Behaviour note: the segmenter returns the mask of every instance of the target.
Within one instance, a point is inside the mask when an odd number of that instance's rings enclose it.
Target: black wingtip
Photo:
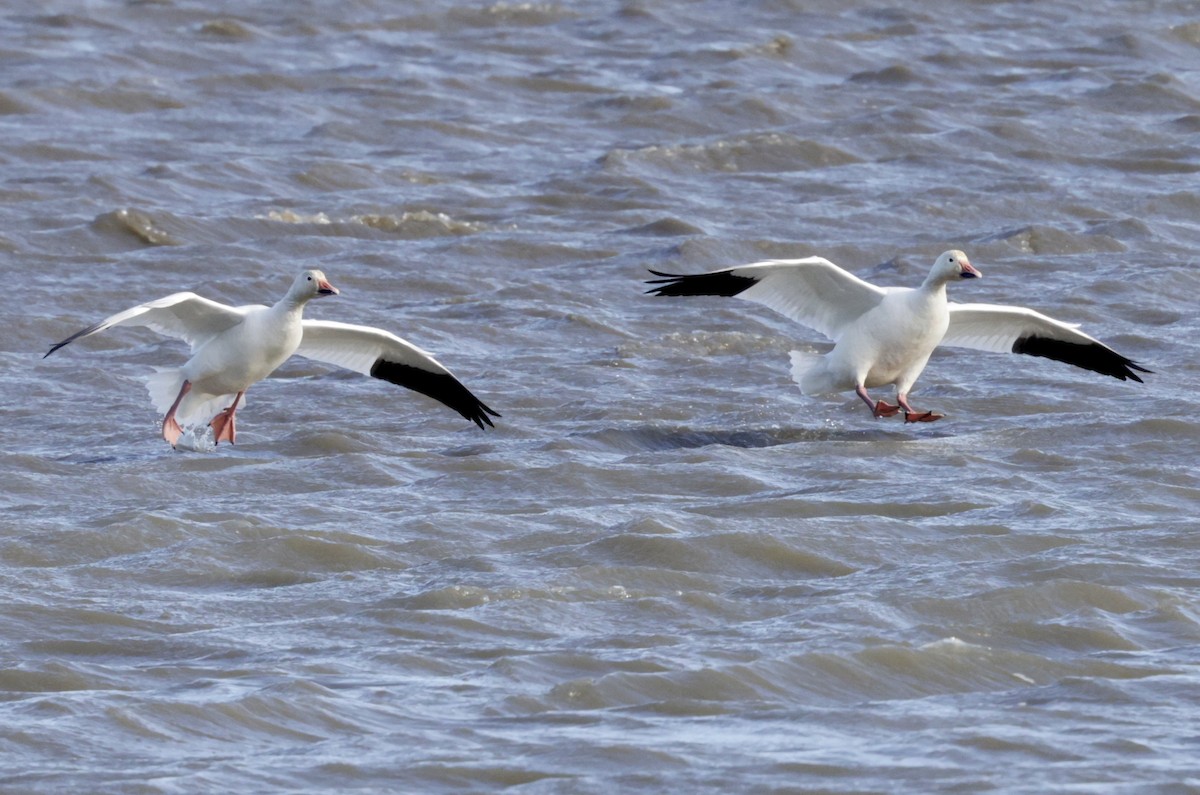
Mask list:
[[[485,404],[451,374],[433,372],[417,367],[389,361],[381,358],[376,361],[370,371],[370,376],[416,391],[440,402],[457,412],[466,419],[475,423],[482,430],[485,426],[496,427],[488,415],[500,418],[500,414]]]
[[[1032,336],[1019,339],[1012,345],[1012,352],[1016,353],[1048,358],[1119,379],[1123,381],[1130,380],[1140,383],[1145,383],[1134,371],[1150,374],[1154,372],[1100,343],[1078,343],[1036,336]]]
[[[94,324],[75,333],[61,341],[55,344],[43,355],[43,359],[77,339],[84,337],[107,328],[103,322]]]
[[[1128,369],[1127,377],[1139,383],[1144,383],[1143,379],[1141,378],[1133,372],[1135,370],[1139,372],[1150,374],[1154,374],[1155,372],[1139,365],[1131,360],[1126,360],[1125,364]]]
[[[685,278],[683,275],[666,273],[647,268],[647,270],[653,275],[661,278],[646,280],[644,284],[653,285],[657,285],[664,284],[669,285]],[[665,295],[664,290],[669,289],[665,287],[654,287],[645,291],[644,294]]]
[[[466,418],[475,422],[481,430],[486,430],[487,427],[495,428],[494,424],[488,415],[500,418],[502,415],[480,401],[476,398],[479,411],[473,415],[469,415],[465,412],[460,411]]]
[[[702,296],[714,296],[731,297],[737,295],[755,284],[757,280],[751,277],[736,275],[732,269],[692,275],[671,274],[648,269],[650,273],[660,278],[646,281],[645,284],[658,285],[645,293],[665,297]]]
[[[66,339],[52,345],[48,351],[43,356],[43,360],[47,357],[76,339],[83,334],[82,332],[74,335]]]

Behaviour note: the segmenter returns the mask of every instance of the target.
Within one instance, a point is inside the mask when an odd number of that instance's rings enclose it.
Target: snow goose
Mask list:
[[[668,274],[650,270],[655,276],[650,293],[661,296],[733,296],[762,304],[835,340],[834,349],[823,355],[792,351],[792,375],[804,395],[854,390],[877,417],[890,417],[903,410],[906,422],[933,422],[945,415],[913,410],[907,395],[938,344],[999,352],[1011,352],[1049,358],[1123,380],[1143,381],[1136,372],[1150,372],[1077,328],[1026,308],[986,304],[956,304],[947,302],[946,290],[948,282],[982,276],[961,250],[949,250],[938,256],[924,282],[918,288],[878,287],[860,279],[822,257],[766,261],[695,275]],[[895,384],[897,406],[871,399],[866,389]]]
[[[381,329],[327,321],[303,320],[304,307],[313,298],[340,294],[320,270],[306,270],[296,277],[287,293],[271,307],[256,305],[232,307],[183,291],[127,309],[84,329],[53,345],[43,358],[74,341],[115,326],[143,326],[186,341],[192,348],[191,358],[180,368],[159,368],[148,380],[148,391],[158,411],[165,412],[161,436],[174,447],[186,426],[208,423],[216,441],[236,442],[235,416],[248,387],[272,373],[294,353],[363,373],[416,391],[440,401],[481,427],[493,424],[489,416],[501,416],[476,397],[428,353]]]

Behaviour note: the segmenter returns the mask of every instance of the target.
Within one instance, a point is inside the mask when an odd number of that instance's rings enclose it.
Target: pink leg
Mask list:
[[[897,394],[897,400],[900,406],[905,411],[905,422],[933,422],[944,417],[944,415],[935,413],[929,411],[921,412],[914,411],[908,403],[906,394]]]
[[[235,415],[236,409],[245,391],[240,391],[236,395],[232,405],[220,412],[211,420],[210,425],[214,433],[214,445],[224,440],[234,445],[236,436]]]
[[[184,380],[179,394],[163,419],[162,438],[174,447],[182,434],[182,429],[175,417],[176,412],[182,400],[192,387],[189,381]]]
[[[872,411],[876,418],[894,416],[899,410],[899,406],[892,406],[882,399],[876,402],[872,400],[866,391],[864,386],[858,385],[855,390],[857,395],[863,400]]]

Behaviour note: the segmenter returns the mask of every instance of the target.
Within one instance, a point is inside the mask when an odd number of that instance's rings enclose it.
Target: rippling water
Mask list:
[[[16,4],[0,13],[0,255],[7,275],[0,359],[5,454],[0,465],[0,789],[6,792],[408,791],[625,792],[1200,792],[1200,628],[1196,395],[1200,224],[1200,23],[1190,2],[605,2],[129,2]],[[936,354],[913,400],[949,415],[927,428],[871,419],[853,395],[807,400],[788,382],[788,350],[822,344],[819,337],[745,301],[644,297],[646,266],[690,273],[775,256],[824,255],[881,284],[914,284],[946,247],[964,248],[987,278],[955,287],[958,300],[1027,304],[1085,328],[1156,372],[1138,386],[1043,361],[959,351]],[[504,418],[487,434],[425,398],[299,359],[250,392],[236,448],[176,454],[161,442],[140,378],[184,349],[143,330],[117,329],[41,359],[47,345],[116,310],[184,288],[234,303],[270,301],[306,266],[322,267],[343,291],[308,316],[383,326],[434,352]]]

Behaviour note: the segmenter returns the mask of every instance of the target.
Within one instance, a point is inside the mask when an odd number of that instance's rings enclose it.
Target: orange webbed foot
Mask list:
[[[245,391],[239,391],[236,395],[232,404],[214,417],[209,424],[214,433],[214,446],[222,441],[227,441],[231,444],[235,444],[236,436],[235,413]]]
[[[231,444],[235,444],[236,436],[236,429],[233,408],[227,408],[219,413],[211,420],[209,424],[213,431],[214,435],[214,444],[218,444],[222,441],[227,441]]]
[[[923,412],[905,412],[905,423],[929,422],[933,422],[943,418],[945,415],[936,413],[929,411]]]
[[[894,416],[900,411],[900,407],[892,405],[881,399],[876,402],[873,411],[875,418],[886,417],[890,417]]]
[[[172,447],[176,446],[183,432],[182,428],[173,416],[164,419],[162,429],[162,438],[169,443]]]

